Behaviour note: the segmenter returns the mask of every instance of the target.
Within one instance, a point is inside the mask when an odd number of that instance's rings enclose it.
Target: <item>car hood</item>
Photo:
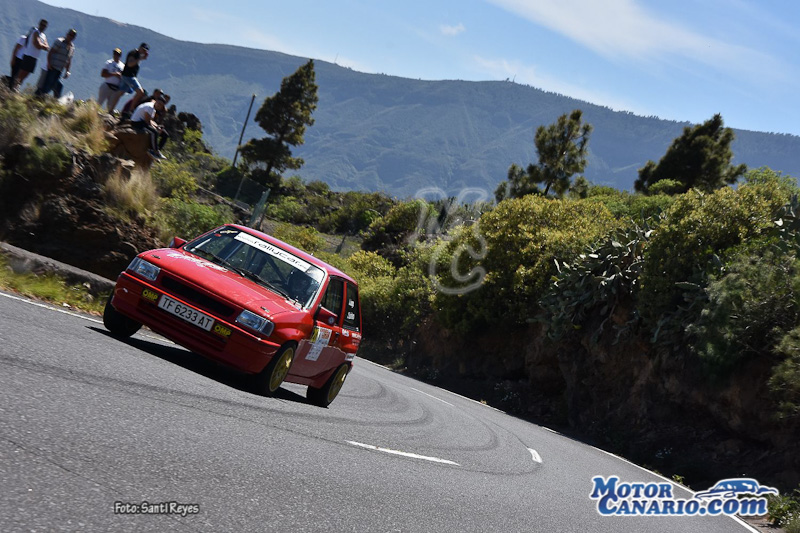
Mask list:
[[[256,310],[263,307],[267,312],[268,317],[291,311],[296,312],[300,309],[291,301],[243,276],[222,266],[179,249],[172,249],[168,248],[149,251],[144,253],[141,257],[176,276],[218,295],[222,298],[239,306]]]

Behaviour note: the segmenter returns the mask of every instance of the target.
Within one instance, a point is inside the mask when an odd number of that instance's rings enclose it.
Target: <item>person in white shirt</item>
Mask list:
[[[156,112],[164,112],[167,99],[163,94],[153,100],[142,103],[135,110],[130,118],[132,127],[140,132],[146,131],[150,136],[150,143],[151,147],[148,152],[154,159],[167,159],[160,151],[168,139],[163,128],[155,120]],[[160,143],[156,144],[160,133],[161,137]]]
[[[24,49],[23,56],[18,73],[13,83],[12,89],[17,90],[29,74],[34,71],[39,55],[42,50],[49,51],[49,46],[44,31],[47,27],[48,23],[46,19],[41,19],[38,28],[32,26],[26,37],[26,43]]]
[[[114,111],[111,105],[113,97],[119,89],[121,74],[125,64],[121,61],[121,48],[114,48],[112,55],[112,59],[107,60],[101,72],[101,76],[104,82],[99,86],[98,103],[101,107],[106,103],[108,104],[108,112],[111,113]]]
[[[8,80],[8,85],[10,89],[13,85],[13,81],[16,77],[20,68],[27,36],[23,34],[18,40],[11,55],[11,74]]]

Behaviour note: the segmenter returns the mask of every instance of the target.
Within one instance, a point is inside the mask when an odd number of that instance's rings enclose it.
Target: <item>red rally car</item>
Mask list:
[[[239,225],[224,225],[188,242],[175,238],[169,248],[140,253],[118,277],[115,289],[105,308],[104,325],[115,336],[128,337],[138,331],[142,324],[194,352],[254,376],[257,389],[266,396],[274,393],[284,380],[308,386],[307,400],[325,408],[336,398],[351,368],[362,337],[361,314],[357,283],[343,272],[308,254],[266,234]]]

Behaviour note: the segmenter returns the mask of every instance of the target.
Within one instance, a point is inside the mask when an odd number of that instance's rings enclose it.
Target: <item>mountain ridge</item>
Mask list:
[[[674,138],[690,123],[640,116],[508,81],[419,80],[383,74],[369,74],[315,59],[319,99],[314,125],[307,130],[305,144],[293,150],[306,164],[296,173],[306,180],[323,180],[338,190],[380,190],[402,197],[413,196],[419,189],[437,187],[450,196],[467,187],[484,189],[490,197],[512,163],[524,166],[538,160],[532,138],[537,127],[554,122],[560,114],[582,108],[585,120],[593,125],[585,176],[594,183],[630,190],[640,168],[649,159],[659,161]],[[139,77],[148,90],[159,86],[172,95],[177,108],[196,114],[203,123],[205,138],[220,155],[232,158],[252,94],[257,94],[254,110],[280,87],[280,81],[308,59],[280,53],[225,44],[204,44],[177,40],[143,28],[44,4],[36,0],[0,0],[0,21],[5,29],[0,36],[0,44],[9,54],[18,35],[41,18],[49,19],[48,35],[51,42],[72,27],[79,29],[71,77],[65,83],[65,91],[72,91],[77,98],[94,97],[101,80],[99,73],[112,48],[119,46],[125,53],[144,41],[151,45],[151,58],[143,64]],[[735,161],[752,167],[767,166],[794,176],[800,175],[800,137],[794,135],[736,130]],[[244,140],[265,134],[250,118]]]

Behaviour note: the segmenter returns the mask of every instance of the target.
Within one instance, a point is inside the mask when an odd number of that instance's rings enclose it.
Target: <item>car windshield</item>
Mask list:
[[[281,247],[235,228],[223,227],[187,244],[184,249],[189,252],[226,267],[255,282],[281,295],[297,302],[304,307],[309,307],[318,294],[324,278],[324,271]]]

